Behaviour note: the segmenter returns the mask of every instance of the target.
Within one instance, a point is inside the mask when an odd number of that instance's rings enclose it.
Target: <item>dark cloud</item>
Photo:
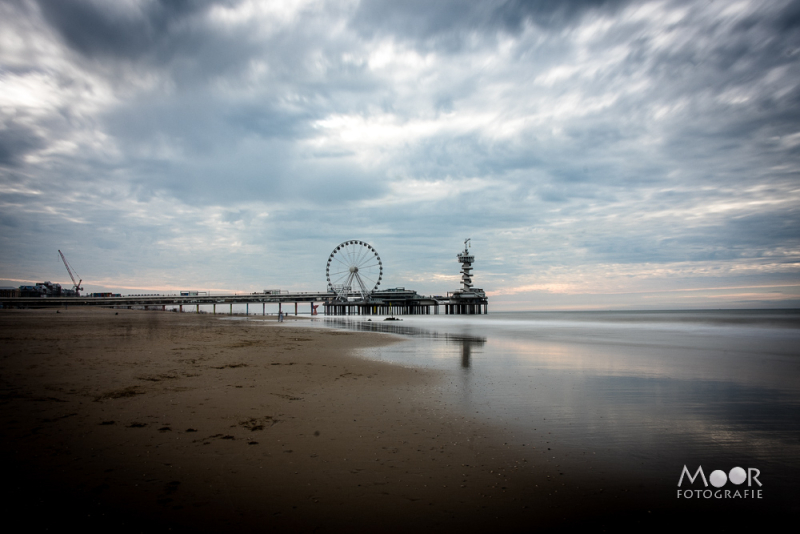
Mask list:
[[[455,44],[460,38],[459,34],[475,31],[502,31],[516,33],[528,22],[542,28],[556,30],[578,23],[582,17],[590,13],[600,11],[612,14],[621,7],[628,4],[630,0],[578,0],[570,1],[548,0],[510,0],[497,2],[449,0],[430,2],[423,0],[414,0],[403,2],[394,2],[390,0],[362,2],[350,23],[361,32],[370,36],[390,34],[400,39],[441,39],[446,43]]]
[[[21,226],[22,222],[19,217],[12,214],[2,213],[4,214],[0,214],[0,223],[4,228],[3,233],[5,234],[10,231],[13,231],[17,228]]]
[[[15,167],[20,165],[23,157],[28,153],[44,146],[45,142],[33,129],[25,125],[18,123],[12,119],[4,121],[0,128],[0,166],[6,166]]]
[[[193,16],[206,10],[216,2],[200,0],[160,0],[135,4],[107,2],[92,0],[37,0],[44,17],[72,48],[89,57],[106,57],[136,59],[154,54],[168,55],[176,49],[178,44],[174,42],[177,35],[185,39],[191,37],[191,30],[187,29]]]
[[[83,59],[83,68],[101,75],[124,91],[132,83],[139,83],[142,77],[153,79],[159,78],[189,90],[212,79],[228,76],[236,77],[252,58],[262,52],[259,44],[249,37],[256,30],[250,26],[234,32],[212,25],[207,14],[214,5],[234,7],[240,0],[158,0],[129,3],[104,2],[99,0],[35,0],[39,4],[44,21],[51,26],[70,49]]]
[[[795,33],[800,23],[800,3],[796,2],[788,2],[777,14],[774,19],[775,25],[780,31],[787,32],[791,31]],[[798,37],[797,32],[794,37]]]
[[[755,213],[724,221],[724,226],[721,232],[717,235],[722,245],[734,242],[750,251],[755,251],[759,254],[782,245],[795,244],[800,244],[800,212],[795,208],[790,209],[781,209],[766,213]]]
[[[500,4],[495,13],[495,19],[503,23],[504,27],[515,30],[519,29],[523,22],[529,21],[538,26],[550,29],[558,29],[578,23],[584,16],[601,13],[607,15],[613,15],[621,8],[629,4],[631,0],[570,0],[566,1],[552,0],[511,0]]]
[[[129,147],[128,151],[132,156],[137,152],[157,152],[159,147],[168,148],[184,155],[203,155],[227,153],[244,138],[251,136],[264,139],[275,138],[289,140],[307,137],[310,129],[309,123],[320,116],[315,110],[303,108],[293,109],[280,106],[271,101],[255,102],[232,102],[217,98],[206,93],[190,94],[184,93],[175,98],[148,98],[138,102],[129,102],[110,111],[104,118],[107,130]]]

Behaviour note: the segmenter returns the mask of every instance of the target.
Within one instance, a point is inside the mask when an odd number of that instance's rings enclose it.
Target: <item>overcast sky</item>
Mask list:
[[[469,1],[459,0],[304,1],[0,0],[0,284],[10,285],[47,280],[71,285],[56,251],[61,248],[90,291],[255,291],[267,288],[325,290],[325,260],[336,245],[351,238],[371,242],[384,261],[383,287],[404,286],[428,294],[458,289],[457,253],[471,236],[475,284],[491,294],[491,309],[527,309],[800,307],[800,1]]]

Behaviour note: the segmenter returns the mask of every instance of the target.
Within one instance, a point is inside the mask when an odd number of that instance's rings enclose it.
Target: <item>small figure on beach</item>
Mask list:
[[[279,311],[278,318],[278,322],[283,322],[283,315],[282,311]]]

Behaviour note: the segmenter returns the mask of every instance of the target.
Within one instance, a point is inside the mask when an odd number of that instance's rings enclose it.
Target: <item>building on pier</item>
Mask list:
[[[449,293],[445,307],[446,314],[483,314],[488,313],[488,299],[483,289],[477,288],[473,286],[472,277],[472,265],[476,259],[470,251],[471,239],[468,238],[464,240],[465,248],[463,252],[457,254],[458,261],[461,265],[462,285],[461,289]]]
[[[332,300],[325,303],[325,315],[412,315],[439,314],[439,301],[432,297],[427,297],[420,295],[415,291],[400,287],[373,291],[367,299],[356,298],[346,301],[340,300]]]
[[[462,285],[461,289],[448,293],[447,297],[437,296],[421,296],[416,291],[400,288],[373,290],[365,299],[359,294],[351,292],[349,298],[344,298],[341,291],[337,292],[337,297],[325,303],[325,315],[406,315],[435,314],[468,315],[488,313],[488,299],[483,289],[475,288],[472,281],[472,265],[476,259],[469,251],[471,239],[465,239],[465,250],[457,255],[458,261],[461,265]]]

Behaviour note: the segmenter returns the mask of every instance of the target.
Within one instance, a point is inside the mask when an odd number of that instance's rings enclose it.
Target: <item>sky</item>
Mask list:
[[[458,253],[469,236],[475,257],[473,282],[490,295],[490,310],[800,308],[800,1],[449,0],[302,1],[0,0],[0,285],[13,286],[47,280],[72,286],[57,251],[62,250],[89,292],[247,292],[278,288],[296,291],[325,291],[325,264],[332,250],[345,240],[364,240],[379,252],[383,265],[382,288],[402,287],[437,295],[459,288]]]

